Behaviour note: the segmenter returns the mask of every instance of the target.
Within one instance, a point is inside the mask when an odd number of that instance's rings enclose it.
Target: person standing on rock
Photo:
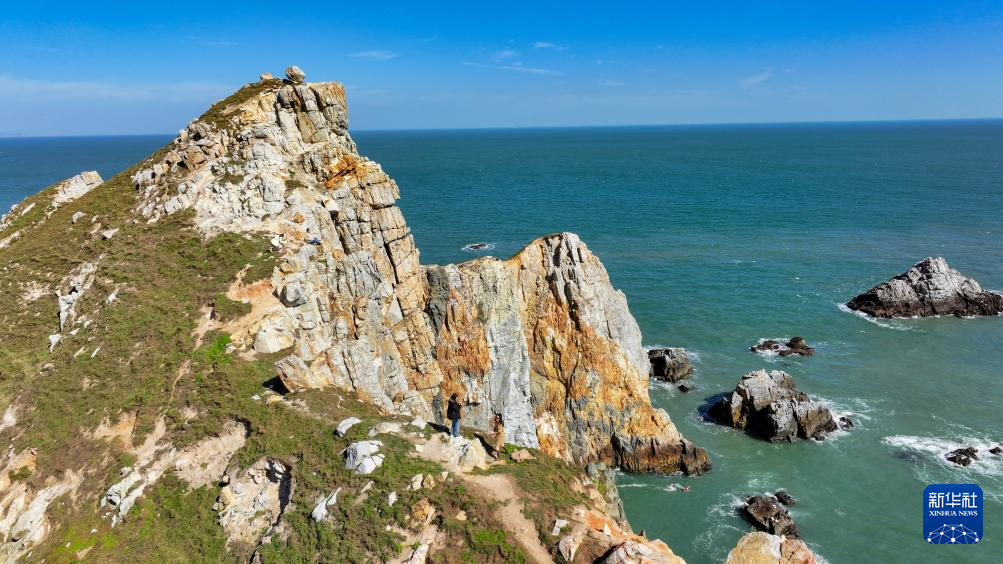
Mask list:
[[[499,459],[501,455],[501,451],[505,445],[505,432],[503,418],[500,413],[496,413],[494,419],[493,427],[494,437],[494,444],[493,446],[495,459]]]
[[[448,400],[446,417],[451,423],[449,434],[452,437],[460,437],[460,422],[462,415],[462,405],[458,399],[458,394],[453,393]]]

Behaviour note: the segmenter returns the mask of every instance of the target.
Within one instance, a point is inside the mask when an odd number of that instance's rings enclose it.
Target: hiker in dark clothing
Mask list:
[[[462,415],[462,410],[463,404],[461,404],[458,398],[458,394],[453,393],[448,400],[446,417],[451,423],[449,435],[452,437],[460,437],[460,422]]]

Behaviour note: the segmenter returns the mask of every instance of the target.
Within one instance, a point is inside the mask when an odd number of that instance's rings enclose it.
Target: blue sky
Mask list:
[[[142,3],[61,2],[7,3],[0,18],[0,135],[173,133],[211,104],[265,71],[279,74],[289,63],[301,65],[310,80],[338,80],[347,86],[353,129],[377,129],[963,118],[1003,116],[1003,2],[870,2],[645,2],[507,3],[489,7],[477,3],[315,2],[204,2]]]

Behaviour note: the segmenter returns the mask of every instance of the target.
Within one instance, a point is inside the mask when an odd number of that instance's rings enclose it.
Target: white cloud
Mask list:
[[[562,50],[566,49],[566,47],[549,42],[541,41],[536,41],[532,46],[533,49],[549,49]]]
[[[350,55],[353,58],[362,60],[379,61],[389,60],[398,57],[397,53],[385,50],[367,50],[354,53]]]
[[[151,83],[118,83],[98,81],[60,81],[25,79],[0,74],[0,95],[59,98],[70,99],[139,100],[204,101],[218,96],[233,89],[232,86],[219,83],[197,82]]]
[[[463,65],[478,68],[512,71],[530,74],[545,75],[559,75],[562,73],[552,70],[543,68],[529,67],[523,65],[519,62],[514,62],[509,64],[491,65],[472,62],[465,62]]]
[[[494,53],[491,57],[494,62],[499,62],[513,58],[520,54],[518,52],[510,49],[506,49]]]
[[[766,68],[761,72],[747,77],[741,80],[739,84],[742,89],[746,90],[750,90],[770,79],[773,75],[772,69]]]

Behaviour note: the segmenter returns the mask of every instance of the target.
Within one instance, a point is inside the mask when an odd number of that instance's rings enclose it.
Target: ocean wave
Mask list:
[[[858,317],[876,325],[884,328],[902,331],[915,331],[922,332],[919,328],[913,325],[908,325],[901,322],[901,321],[882,318],[876,318],[865,313],[851,309],[844,303],[836,303],[837,307],[843,312],[850,313]]]
[[[723,562],[730,551],[737,543],[738,539],[750,529],[736,512],[744,504],[745,498],[740,496],[735,492],[726,492],[719,497],[717,502],[708,507],[706,513],[710,521],[709,526],[694,539],[693,543],[694,547],[713,561]]]
[[[476,242],[463,246],[462,250],[466,252],[479,252],[490,251],[495,249],[495,244],[490,242]]]
[[[976,481],[979,477],[984,478],[1003,479],[1003,455],[992,455],[987,451],[1000,443],[983,436],[955,436],[949,438],[926,436],[892,435],[883,438],[881,443],[899,452],[902,457],[915,463],[915,471],[918,479],[927,483],[943,483],[947,480],[955,481],[960,480]],[[979,456],[968,468],[949,462],[945,457],[950,451],[969,446],[977,448]],[[998,488],[984,487],[985,495],[993,500],[1003,500],[1003,495]],[[945,471],[951,476],[945,476]]]

